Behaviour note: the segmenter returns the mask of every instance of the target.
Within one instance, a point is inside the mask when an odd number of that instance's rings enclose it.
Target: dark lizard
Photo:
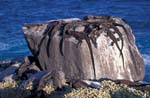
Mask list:
[[[75,25],[82,25],[82,26],[87,24],[88,23],[77,21],[73,21],[70,23],[64,23],[62,29],[63,27],[62,34],[61,32],[62,37],[60,41],[60,52],[63,57],[64,55],[63,50],[64,46],[64,42],[65,38],[68,38],[70,36],[66,36],[69,34],[70,30],[70,29],[74,29],[75,27]]]
[[[122,25],[115,22],[115,19],[114,21],[112,17],[109,17],[107,21],[109,23],[106,23],[108,28],[110,28],[114,29],[114,33],[117,33],[119,37],[119,38],[121,41],[121,52],[123,49],[124,44],[123,35],[122,34],[116,26],[122,27],[126,34],[127,32],[126,28]]]
[[[67,34],[65,33],[68,33],[70,28],[74,25],[71,23],[65,23],[63,29],[62,33],[62,37],[60,41],[60,52],[63,57],[64,55],[63,51],[64,45],[64,41],[66,37]]]
[[[118,35],[121,40],[121,52],[123,50],[124,42],[122,33],[121,33],[117,27],[113,25],[109,25],[109,28],[113,28],[115,31],[114,32],[118,34]]]
[[[50,31],[49,33],[48,31],[49,40],[48,38],[47,49],[47,55],[49,58],[50,54],[49,49],[51,42],[51,41],[53,37],[56,32],[57,31],[58,31],[61,25],[61,22],[60,21],[56,21],[53,25],[53,27]]]
[[[109,29],[109,28],[105,26],[104,30],[107,34],[108,37],[109,35],[109,37],[112,41],[112,45],[114,42],[119,51],[122,58],[123,65],[124,67],[124,57],[122,51],[123,50],[119,47],[118,40],[119,39],[115,38],[115,37]]]
[[[104,27],[104,31],[107,31],[107,35],[110,37],[113,42],[112,41],[112,46],[115,42],[116,46],[120,52],[120,55],[122,56],[123,64],[124,67],[124,57],[122,52],[124,44],[123,35],[122,34],[116,26],[122,27],[126,34],[127,32],[127,31],[123,25],[116,23],[115,22],[113,19],[113,17],[105,16],[101,17],[94,17],[97,19],[104,19],[105,20],[104,23],[101,24],[103,25],[104,24],[105,25],[101,27]],[[113,35],[112,31],[110,31],[111,28],[115,30],[113,31],[118,34],[119,38],[117,38]],[[117,42],[119,40],[121,40],[121,49],[119,46]]]
[[[94,72],[94,79],[96,79],[96,71],[94,59],[92,48],[91,44],[90,39],[86,33],[84,32],[85,33],[81,32],[76,32],[72,31],[74,32],[70,32],[72,36],[73,35],[79,42],[79,44],[81,44],[83,39],[85,39],[86,42],[89,48],[90,53],[92,61],[93,68]]]
[[[128,33],[126,29],[123,25],[116,23],[111,23],[115,26],[116,26],[122,27],[126,34]],[[117,33],[118,35],[120,34],[118,33]],[[116,28],[117,28],[118,27],[116,27]],[[120,32],[120,31],[119,30],[119,32]],[[121,38],[121,37],[120,36],[120,38]],[[122,37],[122,39],[123,39],[123,38]],[[122,47],[123,49],[123,46]]]
[[[36,54],[38,57],[41,47],[41,46],[46,37],[53,29],[55,25],[52,23],[48,23],[48,24],[45,31],[44,30],[43,36],[44,36],[41,40],[38,46],[38,50],[39,49]]]
[[[95,46],[96,49],[97,47],[96,39],[100,36],[103,31],[100,29],[103,29],[99,26],[103,23],[99,22],[94,22],[92,25],[92,26],[89,36],[92,42]]]
[[[125,32],[126,34],[127,32],[126,28],[122,25],[117,23],[111,23],[115,26],[117,26],[122,27]]]
[[[50,31],[51,32],[51,30],[53,29],[54,25],[52,25],[52,23],[48,23],[45,31],[44,31],[44,33],[43,33],[43,38],[41,40],[38,46],[38,48],[37,48],[38,50],[36,51],[36,53],[34,53],[35,57],[38,57],[39,54],[40,53],[41,46],[43,44],[43,42]],[[37,64],[40,70],[43,70],[43,68],[41,66],[39,66],[39,61],[37,60],[38,64]],[[33,40],[34,41],[34,40]],[[37,58],[36,59],[37,59]]]

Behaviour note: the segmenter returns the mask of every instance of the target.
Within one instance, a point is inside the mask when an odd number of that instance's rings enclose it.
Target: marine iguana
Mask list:
[[[112,25],[109,26],[109,27],[114,29],[114,33],[117,33],[119,37],[119,38],[121,41],[121,52],[123,49],[124,44],[123,35],[122,34],[116,26]]]
[[[52,32],[52,31],[55,26],[54,22],[50,23],[48,23],[46,29],[43,34],[43,37],[40,42],[38,46],[38,50],[39,49],[36,54],[36,56],[38,56],[41,48],[41,46],[43,43],[43,42],[48,34],[51,32]]]
[[[79,42],[78,41],[78,45],[82,43],[82,40],[86,39],[85,40],[88,46],[90,53],[93,67],[94,73],[94,79],[96,79],[96,71],[94,59],[92,48],[91,44],[90,39],[86,33],[87,32],[80,32],[70,31],[69,34],[70,34],[76,38]]]
[[[65,33],[68,33],[71,27],[72,29],[73,25],[72,23],[65,23],[63,26],[62,37],[60,41],[60,52],[62,56],[64,56],[63,49],[64,45],[64,41],[66,37],[67,39],[67,34]]]
[[[56,21],[53,26],[51,30],[50,31],[49,33],[48,31],[49,40],[48,38],[47,49],[47,55],[49,58],[50,54],[49,49],[51,42],[52,39],[54,35],[61,27],[61,21]]]
[[[95,73],[95,69],[94,67],[95,65],[94,60],[93,53],[90,40],[92,41],[96,48],[96,40],[100,35],[103,31],[105,31],[112,41],[112,45],[115,44],[116,44],[116,46],[119,51],[121,56],[122,56],[123,64],[124,66],[124,57],[122,52],[123,48],[124,41],[123,40],[122,34],[116,26],[122,27],[125,31],[126,33],[126,30],[122,25],[115,22],[112,18],[113,17],[107,16],[103,16],[99,17],[93,16],[95,17],[90,17],[92,20],[97,19],[99,20],[95,21],[86,21],[90,19],[85,20],[85,21],[81,21],[74,23],[73,22],[69,23],[61,23],[58,27],[57,25],[59,24],[54,24],[53,29],[52,27],[50,31],[47,31],[51,33],[48,33],[49,39],[47,45],[48,43],[48,47],[49,47],[51,38],[52,38],[54,34],[56,29],[57,31],[59,26],[61,30],[62,29],[61,33],[62,37],[60,41],[60,52],[62,56],[64,55],[63,51],[64,43],[65,38],[69,37],[70,35],[75,37],[79,42],[78,41],[78,45],[81,44],[83,39],[85,39],[87,44],[90,51],[93,67]],[[80,25],[85,26],[86,30],[85,28],[84,32],[76,32],[72,30],[76,25]],[[120,38],[116,38],[114,34],[113,33],[117,33],[119,37]],[[121,49],[119,46],[118,41],[121,40]],[[47,52],[49,58],[49,48],[48,49],[47,47]],[[111,28],[115,31],[113,32],[109,29]],[[96,77],[96,74],[94,73],[95,74],[94,76]]]
[[[91,44],[90,39],[88,35],[90,31],[89,32],[89,27],[88,23],[84,22],[85,23],[81,23],[81,25],[87,26],[85,30],[83,31],[85,32],[77,32],[74,30],[75,31],[68,30],[72,28],[73,29],[75,29],[75,25],[79,25],[79,23],[68,23],[63,25],[65,25],[63,31],[62,38],[60,42],[60,51],[63,57],[64,54],[63,53],[63,44],[66,37],[67,39],[67,35],[69,35],[73,36],[79,41],[77,46],[79,46],[82,42],[82,41],[84,38],[88,46],[90,53],[93,67],[94,73],[94,78],[96,78],[95,65],[93,53]]]
[[[95,65],[94,66],[94,61],[93,52],[92,52],[90,40],[92,40],[92,41],[95,45],[96,47],[96,40],[100,35],[103,31],[104,30],[110,38],[112,41],[112,45],[115,44],[116,44],[117,49],[119,50],[120,54],[122,56],[123,64],[124,67],[124,57],[122,52],[123,46],[123,39],[122,35],[116,26],[116,25],[119,26],[120,26],[119,24],[115,23],[113,25],[113,22],[116,22],[112,20],[111,17],[107,16],[109,17],[106,17],[102,16],[104,17],[99,17],[99,19],[104,19],[104,21],[91,22],[84,21],[84,23],[80,23],[85,26],[86,26],[86,29],[84,33],[82,32],[73,32],[69,34],[73,35],[79,42],[78,44],[81,44],[83,39],[85,39],[88,45],[90,52],[92,60],[93,65],[93,69]],[[119,38],[116,38],[113,33],[113,32],[110,31],[110,28],[114,29],[114,32],[118,34]],[[121,49],[119,46],[118,41],[121,40]],[[91,26],[86,24],[93,24],[93,27],[90,27]],[[107,33],[109,32],[113,34],[111,34]],[[66,33],[63,33],[65,37],[65,35]],[[103,25],[102,26],[102,27],[99,26]],[[64,41],[64,36],[63,39]],[[72,26],[71,24],[70,26]],[[90,28],[90,30],[88,29]],[[70,32],[66,32],[68,33]]]
[[[117,39],[109,29],[109,27],[105,26],[105,28],[103,28],[103,31],[106,32],[107,35],[106,36],[110,38],[112,41],[111,45],[115,44],[120,53],[120,56],[122,57],[123,67],[124,65],[124,57],[122,51],[122,47],[120,48],[118,43],[119,39],[118,37]]]
[[[123,67],[124,65],[124,57],[122,52],[124,44],[123,35],[122,34],[117,27],[118,25],[118,27],[122,27],[125,32],[127,33],[127,32],[126,28],[122,25],[115,22],[116,21],[112,19],[114,18],[110,16],[94,16],[91,18],[96,19],[100,19],[99,22],[101,19],[104,20],[99,23],[94,23],[96,24],[95,27],[99,27],[97,26],[98,24],[100,28],[99,29],[102,33],[103,31],[107,33],[107,37],[108,35],[110,37],[112,41],[111,45],[113,45],[115,42],[116,46],[120,52],[120,54],[122,58],[123,62]],[[117,33],[119,37],[120,38],[116,38],[113,34],[113,33]],[[116,41],[118,41],[121,40],[121,49],[119,46],[118,42]],[[109,30],[111,29],[115,30],[113,31]]]

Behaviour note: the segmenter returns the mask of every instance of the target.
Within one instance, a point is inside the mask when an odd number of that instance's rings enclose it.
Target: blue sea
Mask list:
[[[0,0],[0,60],[6,60],[22,56],[31,55],[31,54],[28,48],[21,28],[24,23],[33,23],[45,21],[53,19],[55,19],[77,17],[81,18],[89,14],[98,15],[111,15],[120,17],[125,19],[132,29],[136,39],[136,44],[138,48],[144,59],[145,63],[146,74],[144,80],[150,82],[150,0]]]

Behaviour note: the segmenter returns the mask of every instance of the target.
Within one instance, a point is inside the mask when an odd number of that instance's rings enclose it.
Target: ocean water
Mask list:
[[[131,27],[135,36],[136,40],[136,44],[140,52],[144,58],[146,71],[145,80],[150,82],[150,1],[148,0],[135,0],[137,1],[131,0],[34,0],[36,1],[30,0],[0,0],[0,60],[12,59],[13,58],[22,56],[31,55],[31,54],[27,46],[21,27],[22,27],[23,23],[32,23],[45,21],[53,19],[66,18],[77,17],[81,18],[89,14],[98,15],[111,15],[120,17],[126,20],[126,21]]]

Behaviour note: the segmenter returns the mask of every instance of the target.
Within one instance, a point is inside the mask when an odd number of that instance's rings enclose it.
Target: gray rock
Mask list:
[[[19,68],[16,72],[16,74],[19,79],[23,79],[23,80],[27,79],[31,76],[37,72],[41,71],[40,70],[38,66],[39,65],[35,58],[32,56],[26,56],[26,57],[15,59],[17,60],[14,59],[13,61],[16,61],[21,63],[20,67]]]
[[[17,78],[16,74],[13,74],[6,76],[1,80],[4,81],[12,81],[17,79]]]
[[[46,85],[46,84],[53,85],[53,88],[58,89],[56,88],[61,89],[62,89],[66,82],[65,78],[65,74],[61,71],[57,70],[53,70],[53,71],[46,74],[41,78],[39,82],[38,89],[37,90],[39,91],[43,89]]]
[[[29,84],[30,83],[34,83],[32,84],[38,85],[38,84],[40,80],[44,75],[48,73],[48,71],[46,70],[42,71],[41,71],[33,75],[27,80],[22,83],[19,87],[17,91],[22,90],[24,90]]]
[[[14,64],[4,70],[0,73],[0,81],[11,80],[13,80],[14,74],[15,76],[15,71],[18,69],[21,64],[19,63],[15,64]]]
[[[62,24],[62,20],[54,20],[58,22],[53,21],[40,23],[36,24],[27,24],[23,26],[23,31],[29,47],[34,56],[38,59],[40,65],[43,70],[47,69],[51,71],[55,69],[62,70],[65,74],[66,78],[69,82],[70,80],[85,79],[94,79],[98,80],[101,78],[109,78],[114,80],[119,79],[123,79],[132,81],[136,81],[143,80],[145,72],[144,67],[143,59],[138,50],[135,44],[135,39],[133,35],[132,31],[129,25],[127,24],[121,19],[117,17],[107,17],[98,16],[95,20],[93,15],[92,17],[83,21],[76,20],[71,20],[73,21],[72,23],[70,18],[69,24],[70,23],[75,24],[70,26],[73,28],[73,27],[78,31],[83,31],[78,29],[83,29],[82,27],[85,23],[86,22],[92,26],[95,22],[99,23],[99,24],[98,28],[101,30],[97,31],[101,34],[97,36],[89,32],[91,36],[95,37],[96,39],[95,43],[91,45],[93,51],[94,61],[95,65],[91,59],[91,53],[89,52],[89,48],[85,40],[82,40],[82,43],[79,45],[77,45],[79,41],[76,36],[69,36],[68,34],[66,39],[64,39],[62,50],[61,48],[60,44],[62,43],[62,32],[64,24]],[[112,25],[114,26],[113,24],[120,24],[121,26],[115,26],[118,30],[119,29],[118,33],[116,33],[117,31],[113,28],[115,27],[107,27]],[[53,26],[57,27],[51,31],[50,30]],[[68,32],[71,32],[72,29],[71,29],[67,28]],[[113,39],[113,38],[115,38],[116,44]],[[77,22],[79,24],[75,26],[73,25],[77,24]],[[63,52],[63,56],[61,52],[61,50]],[[94,27],[92,30],[94,31]],[[113,23],[110,22],[113,21]],[[68,22],[67,20],[66,23]],[[118,40],[116,39],[119,38]],[[117,46],[118,43],[118,48]]]
[[[8,60],[0,61],[0,68],[4,68],[5,69],[9,67],[14,64],[18,63],[22,63],[26,62],[26,59],[28,59],[32,57],[33,56],[27,56],[23,57],[19,57]]]
[[[74,83],[73,84],[73,88],[85,88],[90,87],[98,89],[99,89],[103,86],[99,83],[101,82],[87,80],[80,80]]]
[[[101,89],[99,88],[103,86],[99,83],[101,82],[92,81],[86,80],[81,80],[84,82],[88,85],[90,86],[88,87],[96,88],[97,89]]]

